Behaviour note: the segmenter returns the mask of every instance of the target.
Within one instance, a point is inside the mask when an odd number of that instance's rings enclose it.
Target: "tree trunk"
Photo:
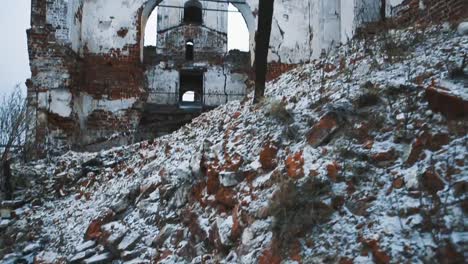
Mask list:
[[[381,0],[381,8],[380,10],[381,20],[384,21],[386,20],[386,0]]]
[[[255,76],[256,74],[255,86],[254,103],[258,103],[264,96],[265,87],[267,70],[267,63],[271,31],[273,14],[274,4],[274,0],[259,0],[259,8],[258,27],[255,38],[256,43],[255,54]]]

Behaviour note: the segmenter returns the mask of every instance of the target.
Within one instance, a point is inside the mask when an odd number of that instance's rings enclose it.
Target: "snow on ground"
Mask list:
[[[378,263],[427,263],[448,256],[463,258],[462,250],[468,241],[463,222],[466,212],[467,152],[466,119],[450,120],[431,110],[424,96],[426,88],[436,85],[467,102],[467,89],[464,81],[450,77],[451,68],[461,64],[463,54],[468,53],[468,37],[437,28],[422,31],[414,29],[393,31],[386,36],[376,36],[377,40],[354,41],[321,59],[299,67],[267,85],[266,99],[258,105],[251,104],[251,95],[244,102],[232,102],[202,115],[175,133],[151,141],[95,153],[70,153],[18,169],[23,175],[34,174],[39,185],[22,194],[31,201],[16,211],[17,217],[5,229],[14,243],[10,251],[24,253],[8,255],[3,261],[21,258],[31,252],[41,252],[35,259],[49,263],[63,259],[69,261],[81,252],[90,264],[97,259],[119,263],[218,263]],[[86,240],[98,240],[97,246],[84,250]],[[24,248],[34,242],[41,248],[30,251]]]

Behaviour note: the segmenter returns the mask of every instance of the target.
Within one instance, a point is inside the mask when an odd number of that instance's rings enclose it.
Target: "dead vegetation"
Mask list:
[[[28,123],[30,116],[27,112],[27,105],[20,86],[18,84],[11,93],[3,96],[1,99],[0,108],[0,199],[4,198],[9,199],[11,196],[11,191],[10,180],[11,176],[10,167],[10,161],[14,155],[19,155],[22,153],[26,135],[26,131],[28,127]]]
[[[285,250],[282,254],[286,253],[292,243],[298,238],[308,232],[313,228],[328,221],[333,212],[332,208],[323,202],[325,196],[330,195],[331,188],[329,182],[310,177],[306,182],[299,184],[287,179],[282,180],[279,184],[278,190],[273,196],[270,202],[269,209],[270,215],[274,217],[274,221],[272,226],[273,232],[276,237],[281,243],[281,248]]]

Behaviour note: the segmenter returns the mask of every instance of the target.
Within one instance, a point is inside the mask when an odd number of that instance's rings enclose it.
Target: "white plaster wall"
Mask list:
[[[228,101],[237,100],[243,99],[246,93],[246,87],[245,82],[247,79],[247,75],[235,73],[233,75],[228,68],[224,69],[220,66],[216,66],[208,69],[204,76],[204,104],[210,106],[215,106],[227,103]],[[224,85],[226,81],[226,86]]]
[[[81,47],[81,28],[82,24],[78,17],[77,13],[82,5],[84,0],[69,0],[69,5],[67,16],[68,24],[70,29],[69,32],[69,36],[71,44],[71,48],[76,52],[80,52],[79,51]]]
[[[55,29],[55,36],[57,41],[64,44],[69,42],[69,28],[70,24],[68,22],[68,15],[69,5],[68,0],[57,0],[53,1],[47,1],[46,20],[48,24],[52,25]]]
[[[48,24],[52,25],[55,29],[55,37],[58,43],[65,45],[69,45],[73,50],[78,51],[81,44],[81,22],[77,19],[76,14],[79,8],[84,0],[57,0],[53,1],[47,1],[46,20]]]
[[[379,19],[380,0],[284,0],[275,2],[274,20],[272,25],[271,48],[269,61],[280,61],[284,63],[299,63],[320,56],[321,51],[328,48],[331,42],[343,42],[352,36],[357,25],[362,22]],[[66,19],[69,26],[64,28],[62,32],[57,33],[63,38],[65,30],[69,31],[68,35],[75,50],[86,47],[91,53],[107,53],[111,50],[121,49],[123,56],[129,52],[124,49],[126,45],[133,45],[138,43],[137,32],[140,8],[145,7],[142,26],[153,8],[161,0],[58,0],[53,3],[61,11],[56,14],[48,16],[53,23],[60,24]],[[236,3],[235,6],[240,10],[247,22],[250,34],[252,51],[254,46],[254,36],[257,24],[258,0],[246,0],[246,4]],[[163,30],[180,24],[183,16],[183,9],[164,8],[160,7],[158,13],[159,29]],[[220,32],[227,32],[227,13],[218,13],[210,11],[204,11],[204,25]],[[224,9],[228,6],[223,3],[207,2],[202,1],[205,8]],[[74,17],[81,2],[84,1],[82,26]],[[185,0],[166,0],[161,4],[179,6],[183,7]],[[127,35],[122,38],[116,34],[121,28],[128,29]],[[390,0],[390,6],[399,5],[402,0]],[[58,16],[62,12],[65,18]]]
[[[321,38],[322,48],[329,49],[334,47],[340,44],[341,36],[341,0],[328,0],[322,3],[322,7],[319,15],[321,15],[321,20],[319,28],[317,30]]]
[[[340,37],[341,43],[345,43],[352,39],[355,33],[355,1],[358,1],[356,0],[341,0],[341,8],[340,12],[341,20],[341,24]]]
[[[322,51],[328,49],[331,43],[339,44],[341,36],[341,17],[340,10],[341,2],[338,0],[306,0],[302,1],[294,0],[284,1],[275,1],[274,12],[270,44],[271,47],[268,60],[285,63],[299,63],[319,57]],[[258,10],[258,0],[246,0],[252,10]],[[257,17],[255,17],[255,25],[257,25]]]
[[[386,16],[388,17],[392,17],[397,15],[398,11],[400,11],[400,5],[405,1],[403,0],[387,0],[386,11]]]
[[[353,37],[357,26],[363,22],[374,21],[380,19],[380,0],[286,0],[282,1],[275,1],[274,12],[274,20],[272,26],[272,33],[270,43],[271,49],[269,55],[269,61],[280,61],[283,63],[298,63],[309,60],[311,58],[318,58],[323,50],[328,50],[332,43],[337,45],[341,42],[345,42]],[[248,0],[246,1],[252,10],[258,9],[258,0]],[[257,17],[255,17],[255,26],[257,23]]]
[[[77,113],[81,127],[85,127],[86,118],[95,110],[103,110],[111,112],[118,115],[120,111],[126,110],[131,108],[137,102],[137,98],[131,98],[115,100],[100,99],[100,100],[95,99],[90,95],[86,93],[80,93],[80,95],[75,98],[73,106],[73,112]]]
[[[179,73],[179,72],[173,69],[166,69],[165,64],[157,65],[146,71],[146,75],[148,86],[148,102],[156,104],[167,104],[172,105],[178,102]]]
[[[355,15],[356,17],[355,22],[355,26],[357,26],[365,22],[369,22],[376,21],[380,19],[380,12],[381,0],[355,0]]]
[[[71,103],[72,99],[72,95],[68,89],[54,89],[47,92],[43,92],[38,94],[38,104],[39,108],[48,110],[50,112],[58,115],[62,117],[70,117],[72,112]]]
[[[56,89],[54,90],[50,90],[50,96],[51,100],[50,105],[50,112],[57,114],[60,116],[65,117],[70,117],[72,112],[71,103],[72,99],[72,95],[68,89]]]
[[[245,83],[248,78],[246,74],[233,73],[227,68],[223,70],[223,66],[214,66],[208,68],[204,75],[204,101],[205,105],[212,106],[220,105],[232,100],[238,100],[243,99],[246,93],[246,85]],[[146,72],[146,75],[149,88],[149,92],[148,103],[174,105],[178,103],[179,95],[179,72],[174,69],[167,69],[165,64],[155,66]],[[224,85],[226,80],[226,88]]]
[[[112,49],[116,50],[121,49],[123,55],[128,55],[128,51],[123,49],[127,45],[134,45],[138,43],[137,39],[137,35],[139,10],[146,1],[142,0],[123,0],[119,1],[113,0],[85,0],[83,9],[82,32],[82,46],[87,48],[89,52],[98,54],[101,53],[107,53]],[[118,36],[117,33],[121,28],[128,29],[128,32],[125,37]]]

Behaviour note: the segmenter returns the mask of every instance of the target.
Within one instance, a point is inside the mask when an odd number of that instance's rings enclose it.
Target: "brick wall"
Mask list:
[[[130,57],[122,57],[112,58],[111,56],[93,55],[89,55],[84,58],[82,70],[83,74],[81,78],[81,82],[78,88],[80,92],[85,92],[97,99],[105,98],[111,100],[135,97],[139,97],[143,94],[144,86],[144,73],[143,66],[137,61]]]
[[[65,43],[69,41],[69,29],[67,23],[67,17],[68,7],[69,3],[63,0],[53,0],[55,1],[47,0],[47,8],[46,15],[47,23],[52,25],[55,29],[55,36],[58,41]]]
[[[447,21],[456,22],[462,19],[468,18],[468,0],[406,0],[400,5],[393,8],[392,13],[398,18],[399,22],[405,24],[417,22],[424,22],[435,23],[443,21]]]
[[[268,69],[266,79],[268,81],[274,80],[275,79],[282,75],[282,74],[291,70],[297,67],[299,65],[295,64],[291,64],[275,63],[269,63],[268,65]]]

